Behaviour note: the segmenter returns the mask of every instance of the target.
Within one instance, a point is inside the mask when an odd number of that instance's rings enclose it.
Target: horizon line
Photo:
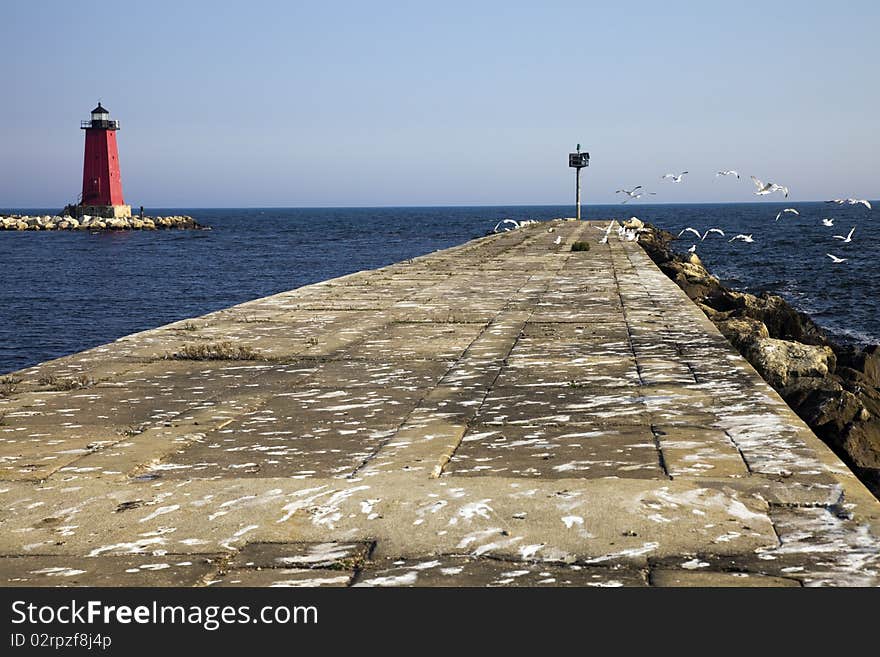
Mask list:
[[[397,204],[383,205],[281,205],[254,206],[246,205],[214,206],[178,205],[154,205],[149,207],[153,209],[218,210],[261,210],[294,209],[312,210],[327,209],[364,209],[445,208],[496,208],[519,207],[576,207],[571,203],[508,203],[504,204],[482,203],[455,203],[451,204],[401,205]],[[711,205],[763,205],[805,203],[828,203],[830,200],[804,200],[796,201],[788,199],[778,201],[768,200],[732,201],[698,201],[676,202],[659,202],[638,204],[602,203],[582,204],[582,211],[591,207],[626,207],[630,208],[677,205],[682,206]],[[45,210],[55,206],[35,206],[0,206],[3,210]],[[876,199],[867,199],[873,203]]]

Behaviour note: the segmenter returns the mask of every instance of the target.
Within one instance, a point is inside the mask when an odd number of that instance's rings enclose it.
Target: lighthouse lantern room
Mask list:
[[[123,218],[132,216],[130,205],[125,205],[123,197],[116,134],[120,127],[118,121],[110,119],[109,112],[99,102],[96,108],[92,110],[90,120],[81,122],[81,129],[85,130],[85,143],[82,190],[80,202],[75,207],[75,213],[80,216],[86,215]]]

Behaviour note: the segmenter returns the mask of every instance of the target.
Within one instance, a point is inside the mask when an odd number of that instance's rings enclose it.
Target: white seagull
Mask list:
[[[725,234],[722,229],[716,228],[711,228],[706,231],[705,232],[701,238],[701,240],[705,240],[706,238],[709,234],[714,232],[720,234],[724,238]]]
[[[785,208],[777,214],[775,220],[778,221],[781,216],[786,213],[791,213],[799,216],[799,212],[796,209],[792,208]]]
[[[725,236],[724,232],[718,228],[711,228],[702,233],[691,227],[687,227],[681,231],[678,235],[679,238],[684,232],[690,232],[697,236],[701,241],[705,240],[708,235],[713,232]]]
[[[683,171],[677,175],[670,173],[664,174],[660,179],[671,179],[673,183],[681,183],[684,175],[688,174],[688,171]]]
[[[615,193],[623,193],[630,197],[622,202],[625,203],[631,199],[637,199],[641,198],[644,194],[652,195],[656,195],[656,193],[644,191],[637,191],[642,188],[641,184],[630,190],[621,189],[616,191]]]
[[[844,204],[855,205],[860,204],[864,205],[868,209],[872,209],[872,205],[868,200],[862,199],[846,198],[848,199],[834,199],[826,201],[826,203],[834,203],[840,205]]]
[[[596,227],[604,231],[604,236],[600,239],[599,244],[606,244],[607,242],[614,224],[613,220],[603,229]]]
[[[833,263],[837,264],[840,263],[845,262],[848,260],[845,258],[840,258],[832,254],[828,253],[826,255],[830,258],[831,258]]]
[[[771,182],[765,183],[753,176],[750,177],[756,186],[758,191],[755,192],[755,195],[766,195],[778,191],[782,191],[786,199],[789,195],[789,188]]]
[[[696,244],[693,244],[688,250],[689,253],[695,253],[696,249]]]
[[[837,239],[839,239],[843,241],[843,243],[848,243],[852,242],[852,236],[854,232],[855,228],[854,226],[845,237],[840,235],[834,235],[833,237]]]
[[[621,189],[617,189],[615,193],[623,193],[627,195],[632,197],[636,192],[638,190],[642,188],[642,185],[637,185],[639,186],[635,186],[632,190]]]
[[[740,173],[735,170],[726,170],[722,171],[719,171],[716,173],[716,177],[723,176],[733,175],[738,179],[740,179]]]
[[[751,243],[755,241],[754,240],[752,234],[738,234],[728,241],[733,243],[733,241],[740,240],[747,243]]]
[[[656,195],[656,193],[652,192],[640,192],[638,193],[630,196],[630,198],[637,199],[641,198],[642,196],[646,194],[651,195]],[[629,199],[625,199],[622,203],[626,203]]]
[[[511,224],[515,228],[520,228],[520,223],[514,220],[510,219],[503,219],[496,224],[493,232],[497,233],[500,226],[504,224]],[[505,232],[510,230],[510,228],[505,228],[504,230]]]
[[[554,244],[558,245],[561,244],[562,240],[562,236],[560,235],[555,239]]]
[[[832,218],[825,218],[823,219],[822,220],[822,224],[829,227],[834,225],[834,219]]]

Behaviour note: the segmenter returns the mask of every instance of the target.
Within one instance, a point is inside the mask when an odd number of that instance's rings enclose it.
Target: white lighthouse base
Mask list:
[[[131,218],[131,205],[125,205],[98,206],[86,205],[78,205],[71,207],[72,215],[76,218],[80,218],[86,215],[105,218]]]

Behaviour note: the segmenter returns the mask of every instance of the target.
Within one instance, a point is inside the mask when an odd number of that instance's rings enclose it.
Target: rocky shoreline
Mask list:
[[[56,216],[0,215],[0,230],[32,231],[43,230],[74,230],[97,231],[184,229],[205,229],[208,227],[198,224],[191,216],[168,216],[146,217],[134,216],[130,218],[110,218],[87,216],[76,218],[68,215],[62,216]]]
[[[880,351],[880,345],[871,345],[861,348],[837,344],[807,315],[796,310],[780,296],[764,293],[758,296],[725,288],[707,269],[696,254],[680,254],[673,250],[675,235],[647,224],[639,241],[650,257],[703,311],[727,338],[814,432],[840,456],[875,494],[880,496]]]

